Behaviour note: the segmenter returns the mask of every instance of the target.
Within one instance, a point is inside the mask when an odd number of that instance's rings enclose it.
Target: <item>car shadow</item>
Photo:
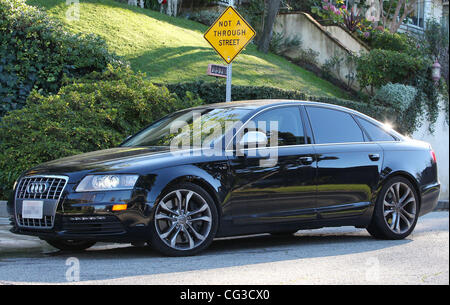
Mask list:
[[[217,255],[240,252],[243,253],[250,253],[285,252],[287,256],[291,255],[294,258],[305,258],[341,255],[371,251],[406,243],[410,242],[410,240],[404,240],[391,243],[374,239],[370,236],[356,235],[302,235],[302,233],[298,233],[294,235],[275,236],[267,234],[249,237],[214,241],[205,253],[208,255]],[[329,251],[320,252],[302,251],[304,247],[313,248],[325,248]],[[354,245],[354,247],[349,247],[349,245]]]
[[[167,257],[161,254],[147,246],[137,247],[117,244],[111,245],[101,245],[85,251],[77,252],[66,252],[62,251],[48,252],[44,256],[59,259],[66,259],[70,257],[75,257],[79,259],[81,264],[88,267],[83,267],[83,280],[101,280],[118,278],[130,276],[137,276],[222,268],[302,259],[335,256],[374,251],[398,246],[409,243],[411,239],[397,240],[378,240],[371,237],[366,232],[357,231],[353,228],[352,232],[336,233],[309,233],[305,234],[300,232],[291,236],[275,236],[266,234],[233,238],[226,238],[216,239],[209,248],[196,256],[184,257]],[[111,272],[103,274],[97,272],[102,264],[117,264],[116,268]]]
[[[69,252],[57,251],[43,244],[41,250],[28,249],[20,255],[14,254],[0,257],[0,281],[5,281],[9,283],[24,282],[49,283],[66,283],[66,275],[70,267],[68,263],[69,259],[77,258],[79,262],[81,281],[111,280],[132,277],[159,275],[186,272],[193,272],[231,267],[242,267],[260,264],[295,261],[319,258],[325,260],[343,255],[361,254],[365,257],[370,257],[384,251],[400,251],[395,247],[401,247],[428,235],[440,232],[448,234],[448,213],[430,213],[419,222],[414,233],[404,240],[378,240],[373,238],[364,230],[351,227],[329,228],[301,231],[292,236],[274,236],[267,234],[230,238],[220,238],[215,240],[208,249],[195,256],[187,257],[166,257],[148,247],[135,247],[128,244],[112,244],[100,243],[90,249],[80,252]]]
[[[216,239],[206,250],[194,256],[180,257],[168,257],[160,253],[148,246],[135,246],[128,244],[104,244],[82,251],[61,251],[59,250],[43,252],[44,256],[53,257],[68,257],[75,256],[80,259],[109,259],[116,258],[121,259],[158,258],[171,260],[178,259],[188,260],[193,258],[208,257],[238,256],[242,254],[267,254],[280,252],[284,253],[285,258],[290,258],[294,259],[333,256],[350,254],[373,251],[396,246],[411,242],[411,239],[395,240],[378,240],[368,235],[354,235],[346,233],[341,235],[337,234],[320,234],[320,235],[296,233],[295,235],[284,235],[278,236],[267,234],[250,235]],[[268,262],[276,261],[276,257],[270,256],[262,258]],[[219,262],[217,267],[222,267],[222,263]],[[312,251],[313,249],[326,251]]]
[[[101,243],[85,251],[74,252],[50,250],[48,247],[38,255],[29,253],[28,258],[21,256],[0,261],[0,268],[4,264],[21,264],[25,263],[30,266],[27,274],[15,273],[1,280],[6,280],[14,282],[65,282],[65,275],[68,258],[77,258],[80,263],[82,281],[118,279],[117,278],[163,274],[242,266],[249,265],[311,258],[328,257],[350,254],[368,252],[404,245],[413,240],[407,239],[394,241],[390,240],[377,240],[369,236],[365,231],[349,228],[348,230],[330,231],[300,231],[294,235],[288,236],[276,236],[265,234],[232,238],[222,238],[214,240],[210,247],[196,256],[184,257],[167,257],[147,246],[137,247],[126,244],[111,244]],[[54,273],[43,276],[34,268],[52,268]]]

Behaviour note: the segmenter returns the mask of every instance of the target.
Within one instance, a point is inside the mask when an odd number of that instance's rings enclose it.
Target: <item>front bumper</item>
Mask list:
[[[68,184],[64,193],[57,204],[53,225],[47,228],[24,225],[24,221],[20,218],[20,214],[16,209],[16,205],[21,206],[21,201],[11,198],[9,204],[10,219],[12,227],[11,232],[17,234],[36,236],[42,239],[88,240],[110,242],[125,242],[146,241],[148,237],[148,230],[150,207],[146,203],[146,193],[138,190],[78,193],[74,191],[76,185]],[[113,211],[112,207],[117,204],[127,204],[127,209],[123,211]]]
[[[11,219],[12,228],[10,231],[16,234],[36,236],[42,239],[58,239],[81,240],[116,241],[124,240],[128,238],[128,234],[124,226],[113,216],[107,216],[109,217],[92,215],[84,218],[92,220],[74,222],[70,220],[72,217],[63,216],[56,217],[54,228],[48,229],[23,227],[19,227],[13,216]],[[76,218],[81,219],[81,217]]]
[[[15,216],[10,218],[12,227],[10,231],[16,234],[36,236],[42,239],[88,240],[108,242],[125,242],[146,241],[148,237],[147,225],[143,223],[138,225],[127,225],[128,222],[122,219],[130,218],[130,213],[123,212],[122,215],[110,215],[102,214],[65,216],[60,214],[55,216],[55,224],[53,228],[49,229],[22,227],[18,226]]]

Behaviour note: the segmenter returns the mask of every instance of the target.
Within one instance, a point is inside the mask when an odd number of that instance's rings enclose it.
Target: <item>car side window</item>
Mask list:
[[[247,129],[248,130],[253,129],[253,127],[261,131],[266,133],[268,140],[268,145],[275,144],[271,142],[271,138],[276,135],[278,139],[277,146],[298,145],[305,144],[305,138],[302,121],[301,120],[300,109],[297,107],[283,107],[265,111],[252,119]],[[273,127],[271,130],[271,122]]]
[[[339,143],[360,142],[364,142],[364,136],[361,129],[351,115],[345,112],[337,110],[320,107],[307,106],[306,108],[311,123],[316,144]]]
[[[365,130],[368,134],[371,139],[371,141],[395,141],[396,139],[391,135],[381,128],[375,125],[364,119],[357,117],[356,118],[356,119]]]

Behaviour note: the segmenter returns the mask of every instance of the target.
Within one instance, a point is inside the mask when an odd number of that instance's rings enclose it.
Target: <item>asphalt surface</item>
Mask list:
[[[421,218],[413,234],[404,240],[396,241],[375,240],[364,230],[347,227],[300,231],[293,236],[276,237],[268,235],[215,240],[209,249],[197,256],[180,258],[165,257],[146,247],[134,247],[129,245],[109,244],[100,244],[86,251],[75,253],[67,253],[58,251],[35,238],[16,236],[7,231],[9,227],[5,219],[0,220],[0,284],[61,283],[79,279],[78,284],[344,284],[449,284],[449,212],[434,212]]]

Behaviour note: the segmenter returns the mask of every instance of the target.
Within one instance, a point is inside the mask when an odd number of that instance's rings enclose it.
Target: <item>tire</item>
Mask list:
[[[188,256],[197,254],[208,247],[211,243],[216,234],[218,226],[218,211],[213,199],[204,189],[197,185],[189,182],[185,182],[170,187],[164,192],[155,206],[153,214],[153,218],[149,225],[150,229],[150,237],[149,244],[156,250],[165,255],[172,256]]]
[[[374,237],[380,239],[385,239],[396,240],[403,239],[412,233],[415,227],[418,219],[419,211],[419,202],[418,195],[414,187],[408,179],[401,177],[394,177],[386,182],[382,188],[377,198],[371,222],[366,230]]]
[[[45,240],[47,243],[54,247],[63,251],[81,251],[89,248],[93,246],[96,242],[90,241],[65,240],[61,240],[54,239],[50,240]]]

